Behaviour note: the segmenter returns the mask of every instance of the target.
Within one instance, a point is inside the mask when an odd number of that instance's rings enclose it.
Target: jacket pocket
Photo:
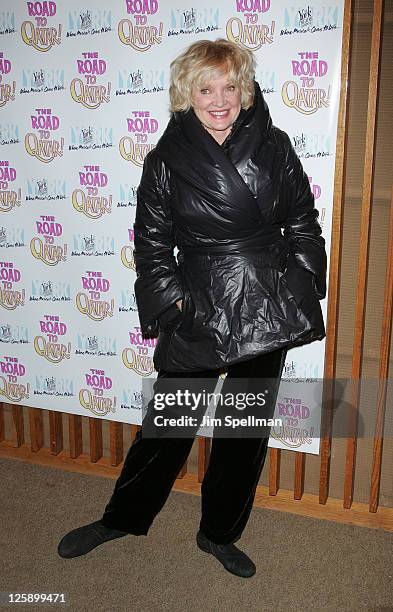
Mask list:
[[[176,329],[181,326],[184,322],[187,316],[189,309],[190,293],[186,286],[183,291],[184,291],[182,302],[182,309],[180,312],[179,310],[180,314],[179,324],[176,328]]]
[[[287,266],[283,275],[285,282],[297,305],[301,308],[303,304],[307,304],[311,301],[314,303],[317,298],[315,283],[315,279],[313,273],[298,265],[294,260],[293,256],[289,255],[287,262]]]
[[[154,366],[157,371],[161,369],[166,370],[170,364],[170,359],[169,355],[174,337],[179,329],[184,323],[188,307],[188,291],[184,289],[184,294],[182,300],[182,308],[181,312],[176,304],[175,304],[169,308],[175,308],[178,312],[172,315],[174,316],[163,326],[161,326],[156,347],[155,348],[153,360]]]
[[[175,326],[179,319],[182,315],[182,313],[175,302],[165,311],[159,316],[159,322],[160,330],[166,331],[169,330],[174,326]]]
[[[313,338],[320,339],[325,336],[325,330],[322,312],[320,303],[316,289],[314,275],[310,272],[299,267],[294,267],[286,271],[280,280],[285,284],[286,289],[291,300],[296,304],[297,308],[305,318],[313,331]]]
[[[167,367],[167,356],[170,343],[174,333],[181,323],[183,319],[184,303],[184,297],[182,310],[181,312],[175,302],[173,305],[159,317],[159,325],[160,329],[153,357],[154,368],[158,371]]]

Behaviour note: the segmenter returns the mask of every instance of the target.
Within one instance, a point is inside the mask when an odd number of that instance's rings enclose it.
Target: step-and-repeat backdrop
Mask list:
[[[132,423],[141,423],[142,379],[155,376],[152,359],[156,339],[145,340],[140,333],[134,290],[133,229],[138,185],[145,155],[155,146],[168,121],[168,81],[170,61],[195,40],[225,38],[255,51],[258,61],[257,76],[276,125],[287,131],[310,179],[329,253],[341,60],[343,0],[304,2],[285,0],[219,0],[215,3],[189,0],[99,0],[27,1],[1,0],[0,17],[0,401]],[[283,424],[272,431],[270,446],[319,453],[320,384],[298,386],[282,382],[276,412]],[[313,381],[323,377],[324,341],[289,351],[283,378]]]

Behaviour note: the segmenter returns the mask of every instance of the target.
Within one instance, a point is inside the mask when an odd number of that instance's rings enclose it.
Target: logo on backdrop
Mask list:
[[[309,115],[316,113],[319,109],[329,107],[331,96],[331,87],[330,83],[326,89],[318,86],[316,79],[320,79],[326,76],[328,72],[328,63],[319,57],[319,52],[302,51],[298,53],[297,59],[292,59],[291,65],[293,78],[298,80],[286,80],[282,86],[281,96],[285,105],[303,114]]]
[[[10,74],[11,68],[11,61],[5,57],[3,52],[0,52],[0,108],[4,106],[9,102],[15,100],[16,81],[14,80],[11,82],[3,81],[6,76]]]
[[[75,355],[86,355],[112,357],[117,355],[117,342],[116,338],[106,337],[93,334],[88,335],[81,333],[77,333]]]
[[[152,16],[156,17],[159,9],[159,5],[158,0],[124,0],[126,11],[129,17],[120,20],[118,27],[118,35],[121,42],[135,50],[140,51],[147,51],[155,45],[161,44],[163,35],[163,21],[153,26],[150,22]]]
[[[67,327],[66,323],[62,322],[59,316],[53,315],[43,315],[39,323],[41,335],[34,336],[34,348],[37,354],[42,357],[53,363],[59,363],[66,359],[70,359],[71,347],[71,342],[66,343],[64,337],[67,333]]]
[[[30,384],[22,380],[26,373],[26,367],[21,363],[17,357],[11,356],[3,356],[0,360],[0,396],[4,396],[12,402],[19,402],[24,399],[29,399]]]
[[[284,12],[283,25],[279,35],[288,35],[310,33],[318,33],[326,31],[337,30],[340,11],[338,5],[326,6],[315,6],[307,4],[301,6],[285,7]]]
[[[259,83],[261,90],[264,95],[269,94],[276,92],[277,86],[277,76],[275,71],[271,70],[266,70],[261,68],[256,71],[255,80]]]
[[[20,142],[19,132],[19,128],[17,124],[11,123],[0,123],[0,145],[4,145],[15,144]]]
[[[23,42],[39,51],[45,52],[50,50],[53,46],[61,44],[62,27],[61,23],[57,24],[55,18],[57,10],[56,2],[48,0],[38,1],[26,1],[28,16],[33,20],[22,21],[21,28],[21,34]]]
[[[32,289],[29,301],[42,301],[63,302],[67,302],[71,301],[71,287],[70,283],[48,279],[32,279]]]
[[[131,281],[130,286],[121,289],[118,312],[138,312],[135,293]],[[124,245],[121,250],[121,260],[123,265],[128,269],[136,270],[135,265],[133,248],[134,236],[134,230],[129,228],[128,231],[128,237],[130,244]]]
[[[137,203],[137,193],[138,185],[131,185],[127,183],[119,183],[119,198],[117,204],[117,208],[124,207],[135,207]]]
[[[128,132],[132,135],[121,137],[119,144],[120,155],[127,161],[131,162],[141,168],[147,153],[155,147],[156,143],[149,142],[151,135],[156,134],[159,128],[159,124],[156,118],[151,117],[149,111],[132,111],[132,117],[127,118],[127,124]]]
[[[122,402],[120,408],[128,410],[142,410],[143,404],[143,395],[141,391],[128,388],[129,389],[123,389],[122,396]]]
[[[110,10],[93,7],[83,9],[70,11],[67,17],[67,26],[66,37],[89,36],[112,31],[112,13]]]
[[[312,176],[308,176],[309,181],[312,192],[313,193],[316,207],[320,204],[319,200],[320,200],[322,192],[321,186],[314,181]],[[321,207],[323,208],[318,208],[319,212],[319,216],[318,221],[322,228],[323,228],[324,223],[326,215],[326,207]]]
[[[56,139],[54,133],[59,129],[60,123],[59,117],[53,114],[51,109],[38,108],[34,110],[36,114],[31,115],[31,124],[32,128],[36,132],[28,132],[25,136],[25,148],[28,154],[45,163],[48,163],[59,157],[63,157],[64,143],[64,138]]]
[[[300,159],[322,158],[327,157],[332,155],[332,136],[329,134],[306,134],[303,132],[293,135],[292,139],[295,151]]]
[[[310,416],[310,409],[301,398],[293,397],[279,397],[279,401],[277,401],[275,414],[277,418],[281,419],[283,425],[271,427],[271,436],[275,439],[279,441],[285,446],[289,448],[298,448],[305,444],[311,444],[314,434],[314,427],[309,425],[308,420]]]
[[[156,93],[168,88],[168,75],[167,71],[160,69],[150,69],[150,70],[138,68],[138,69],[130,71],[129,69],[119,69],[117,83],[116,96],[130,94],[147,94]]]
[[[308,176],[309,181],[311,188],[313,194],[316,202],[321,196],[321,186],[313,181],[313,178],[310,176]]]
[[[61,261],[66,261],[67,257],[67,244],[59,242],[55,239],[59,239],[63,233],[62,223],[56,222],[55,216],[41,215],[36,222],[36,230],[39,235],[32,238],[30,244],[30,249],[33,257],[50,266],[56,265]]]
[[[20,227],[9,227],[0,226],[0,248],[16,248],[25,246],[24,237],[24,230]]]
[[[89,125],[83,126],[71,126],[71,134],[70,143],[68,149],[74,151],[74,150],[105,149],[113,147],[113,127],[101,127],[99,128]]]
[[[20,90],[20,94],[39,92],[48,92],[61,91],[65,89],[64,82],[64,69],[56,69],[42,68],[43,67],[35,69],[22,69],[22,86]]]
[[[172,36],[192,34],[196,35],[197,34],[215,31],[219,30],[219,9],[215,7],[213,8],[199,8],[171,9],[170,24],[170,28],[168,32],[168,37]]]
[[[153,357],[154,349],[157,343],[157,338],[144,339],[139,326],[135,326],[129,333],[130,346],[125,347],[122,352],[122,360],[125,367],[132,370],[142,377],[150,376],[154,370]]]
[[[236,11],[238,15],[230,18],[226,25],[226,33],[227,39],[233,42],[244,46],[252,51],[256,51],[264,45],[274,43],[275,21],[272,21],[268,24],[259,23],[260,16],[265,14],[270,9],[270,0],[236,0]]]
[[[85,383],[87,388],[80,389],[79,394],[79,400],[82,407],[99,416],[104,416],[110,412],[115,413],[117,400],[116,396],[109,395],[110,390],[112,389],[113,383],[112,378],[106,375],[104,370],[100,370],[91,368],[88,373],[85,373]]]
[[[12,325],[7,322],[0,322],[0,342],[11,344],[29,344],[28,335],[28,330],[25,326],[19,325]]]
[[[296,364],[297,363],[292,360],[290,361],[286,361],[283,368],[282,378],[285,379],[291,379],[296,378]]]
[[[11,34],[16,32],[15,23],[15,14],[9,10],[5,11],[0,11],[0,35]]]
[[[66,199],[66,182],[62,179],[51,179],[42,176],[40,177],[34,177],[27,180],[27,193],[25,197],[26,201],[45,201],[62,200]]]
[[[110,288],[110,284],[109,280],[103,277],[101,271],[87,271],[86,276],[82,276],[82,287],[87,292],[78,292],[76,296],[76,304],[78,311],[96,321],[102,321],[108,317],[112,317],[114,312],[114,299],[102,299],[101,294],[106,298]]]
[[[283,373],[282,378],[285,380],[314,380],[319,378],[319,365],[314,362],[299,362],[292,360],[290,361],[286,361],[283,369]]]
[[[21,282],[21,273],[19,269],[15,267],[13,262],[5,261],[0,261],[0,280],[1,284],[0,293],[0,306],[8,310],[14,310],[19,307],[25,305],[25,288],[20,289],[18,284]],[[16,289],[14,285],[18,286]]]
[[[114,237],[109,235],[102,235],[90,233],[82,234],[78,233],[73,235],[73,248],[70,256],[110,256],[114,255]]]
[[[52,375],[46,376],[36,376],[35,384],[34,395],[47,395],[52,396],[73,397],[74,395],[73,384],[74,386],[73,380],[69,379],[56,377]]]
[[[17,178],[17,173],[15,168],[11,166],[9,160],[0,160],[0,212],[8,212],[21,205],[21,187],[12,189],[12,188]]]
[[[128,230],[128,239],[131,244],[129,245],[124,245],[121,250],[121,259],[122,263],[125,267],[129,269],[136,270],[134,258],[133,246],[134,240],[134,231],[131,227]]]
[[[82,104],[85,108],[92,109],[99,108],[101,105],[110,101],[111,84],[109,81],[105,84],[97,83],[97,79],[105,75],[107,68],[107,64],[105,60],[99,57],[98,52],[84,52],[81,59],[77,59],[77,69],[80,76],[72,79],[70,86],[70,91],[72,99],[76,102]]]
[[[79,180],[80,188],[75,189],[72,194],[72,203],[75,210],[83,214],[90,219],[97,219],[112,212],[112,195],[104,196],[100,190],[108,186],[108,175],[100,170],[100,166],[95,166],[85,165],[82,171],[79,171]]]
[[[119,308],[119,312],[137,312],[138,310],[136,300],[135,292],[130,289],[132,288],[126,288],[121,290]]]

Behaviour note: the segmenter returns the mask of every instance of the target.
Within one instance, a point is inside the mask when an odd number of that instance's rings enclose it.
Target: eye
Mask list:
[[[205,94],[204,95],[209,93],[209,91],[206,87],[205,89],[201,89],[200,92],[201,94]]]
[[[229,85],[227,88],[227,90],[231,92],[235,91],[236,88],[235,85]]]

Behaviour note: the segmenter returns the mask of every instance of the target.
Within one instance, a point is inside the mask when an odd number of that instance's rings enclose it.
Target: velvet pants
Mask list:
[[[218,544],[227,544],[237,541],[241,536],[250,515],[256,490],[267,452],[268,437],[266,433],[261,437],[213,437],[209,464],[201,486],[202,511],[200,529],[210,540]],[[146,535],[155,517],[163,507],[179,472],[189,455],[193,442],[193,437],[169,438],[148,438],[138,433],[126,456],[122,470],[101,520],[106,526],[136,535]],[[279,385],[287,351],[282,348],[230,366],[221,393],[236,379],[250,380],[254,388],[266,388],[266,379],[273,381],[268,406],[260,411],[260,417],[272,418]],[[154,386],[154,394],[162,378],[176,378],[176,384],[183,379],[189,381],[196,378],[210,379],[213,391],[220,372],[211,370],[200,372],[173,373],[160,370]]]

